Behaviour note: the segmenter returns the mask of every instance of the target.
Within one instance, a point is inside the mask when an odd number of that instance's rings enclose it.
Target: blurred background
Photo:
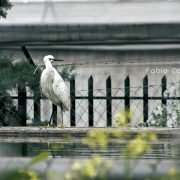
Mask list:
[[[154,85],[161,86],[161,79],[165,74],[170,87],[172,82],[178,84],[179,80],[180,66],[180,0],[11,0],[13,6],[8,12],[7,19],[0,19],[0,48],[2,54],[10,54],[15,62],[26,58],[20,47],[26,46],[36,65],[43,64],[42,60],[45,55],[51,54],[58,58],[64,59],[64,64],[56,64],[56,68],[60,70],[67,64],[74,64],[76,75],[76,88],[80,90],[88,90],[88,78],[92,75],[94,79],[94,89],[104,89],[106,86],[106,78],[110,75],[112,79],[112,88],[124,88],[124,80],[129,75],[131,82],[131,87],[135,87],[141,90],[136,93],[137,96],[142,94],[142,83],[144,76],[148,75],[149,81],[149,85]],[[136,101],[133,106],[137,109],[135,119],[142,119],[142,110],[143,102]],[[149,94],[156,95],[161,95],[161,88],[156,89],[152,89]],[[115,102],[115,107],[119,106],[116,110],[122,109],[124,103]],[[164,70],[159,73],[153,73],[147,70],[156,69],[156,68]],[[106,102],[105,101],[100,104],[104,107],[99,111],[103,111]],[[172,67],[178,70],[176,73],[172,72]],[[86,102],[82,107],[87,105]],[[81,108],[78,112],[82,112]]]
[[[179,21],[180,15],[180,11],[179,0],[11,0],[14,6],[9,12],[6,20],[1,20],[1,23],[43,23],[79,23],[118,23],[153,22],[175,22]]]

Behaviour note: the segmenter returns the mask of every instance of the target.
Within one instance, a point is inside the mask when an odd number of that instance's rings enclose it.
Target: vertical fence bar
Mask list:
[[[89,117],[89,127],[93,127],[93,121],[94,117],[93,114],[94,116],[93,111],[93,77],[91,76],[88,81],[88,103]]]
[[[162,93],[162,104],[166,106],[167,102],[166,98],[164,96],[164,92],[166,91],[167,87],[167,80],[166,76],[163,76],[162,81],[161,79]]]
[[[41,117],[40,112],[40,103],[41,97],[40,96],[40,92],[34,92],[34,119],[36,123],[40,122],[40,115]]]
[[[125,107],[126,117],[126,121],[129,122],[130,121],[129,117],[130,118],[128,114],[129,114],[130,108],[130,80],[128,75],[125,80],[125,85],[124,83],[125,87],[125,94],[124,98],[125,102]]]
[[[107,112],[107,126],[112,126],[112,101],[111,94],[112,96],[111,89],[111,77],[109,76],[106,81],[106,98]]]
[[[34,92],[34,99],[33,97],[34,103],[34,119],[36,123],[39,123],[40,121],[40,93],[38,89],[37,92]],[[27,46],[21,46],[22,51],[24,54],[29,63],[30,64],[34,66],[36,66],[34,63],[34,62],[26,47]]]
[[[145,123],[146,123],[146,122],[148,119],[148,76],[146,75],[143,80],[143,119]]]
[[[70,126],[76,126],[75,117],[75,105],[76,107],[75,100],[75,77],[73,76],[70,82],[70,99],[71,103],[70,112]]]
[[[26,125],[27,115],[26,117],[27,113],[26,106],[27,102],[26,99],[27,101],[26,89],[25,87],[21,88],[22,87],[18,87],[18,116],[21,121],[21,123],[20,121],[21,126],[26,126],[27,124]]]
[[[52,105],[52,109],[53,115],[52,120],[53,126],[55,126],[56,128],[57,124],[57,106],[53,104]]]
[[[5,103],[6,101],[6,97],[3,97],[3,93],[0,93],[0,124],[4,126],[7,126],[6,120],[5,122],[7,112]]]
[[[162,104],[164,107],[162,108],[164,108],[166,113],[163,114],[165,115],[163,115],[166,120],[167,120],[167,109],[166,108],[167,104],[167,100],[165,96],[164,98],[164,92],[166,91],[167,87],[167,79],[165,75],[164,75],[161,81],[162,91]]]

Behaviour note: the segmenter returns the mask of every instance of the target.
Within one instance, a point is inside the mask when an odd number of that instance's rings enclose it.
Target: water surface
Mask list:
[[[35,138],[30,140],[17,138],[11,139],[4,139],[0,138],[0,157],[33,157],[37,155],[41,152],[48,151],[51,156],[59,158],[86,158],[90,157],[94,154],[100,155],[105,159],[115,159],[119,158],[123,156],[123,152],[126,147],[127,143],[125,140],[117,143],[118,142],[111,139],[106,150],[102,150],[99,148],[91,149],[86,145],[82,143],[81,139],[77,138],[70,141],[66,140],[53,139],[49,140],[45,139],[39,139]],[[180,141],[176,138],[172,138],[168,139],[163,139],[156,142],[152,144],[152,149],[141,157],[143,159],[180,159]]]

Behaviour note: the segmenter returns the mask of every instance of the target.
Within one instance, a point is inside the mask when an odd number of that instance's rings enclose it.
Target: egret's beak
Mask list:
[[[65,60],[52,58],[51,57],[50,62],[53,63],[55,61],[63,61]]]
[[[55,61],[63,61],[65,60],[59,59],[52,59]]]

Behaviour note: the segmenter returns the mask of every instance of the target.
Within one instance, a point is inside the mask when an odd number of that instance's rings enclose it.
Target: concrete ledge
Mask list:
[[[146,160],[141,160],[137,162],[136,160],[130,160],[135,163],[136,163],[136,167],[133,174],[133,179],[144,179],[158,175],[164,175],[168,174],[169,169],[172,168],[176,167],[178,173],[180,160],[164,160],[157,162],[157,160],[153,160],[149,159],[148,161]],[[42,172],[46,171],[51,172],[55,172],[59,174],[53,178],[57,177],[57,179],[69,171],[71,166],[74,161],[78,161],[82,162],[86,160],[82,159],[74,159],[76,160],[70,159],[64,159],[54,158],[56,159],[51,159],[51,166],[48,166],[49,168],[47,169],[47,162],[45,161],[38,163],[30,168],[34,169],[32,170],[37,170],[38,172]],[[27,166],[31,159],[29,158],[1,158],[0,161],[1,164],[0,169],[0,173],[5,172],[4,170],[13,170]],[[121,177],[123,180],[125,169],[125,161],[121,160],[114,160],[112,169],[108,175],[108,179],[118,179]],[[157,164],[157,169],[155,174],[153,173],[152,172],[151,168],[152,164]],[[105,160],[106,163],[109,163],[113,161]]]
[[[25,44],[27,45],[60,44],[70,44],[74,43],[74,45],[83,43],[86,44],[90,43],[91,44],[95,43],[96,44],[99,42],[104,44],[108,44],[112,43],[116,44],[129,43],[159,43],[157,42],[166,43],[171,42],[175,43],[179,43],[180,31],[180,23],[127,23],[121,24],[110,23],[106,24],[76,24],[66,25],[50,24],[52,25],[44,24],[39,24],[17,25],[0,25],[0,45],[16,45],[20,46]]]
[[[0,137],[17,137],[21,138],[28,137],[66,137],[67,135],[71,135],[73,137],[83,137],[90,131],[101,131],[103,130],[108,132],[109,131],[114,130],[123,132],[129,134],[133,136],[140,132],[153,132],[157,134],[159,138],[176,138],[180,137],[180,128],[53,128],[35,127],[1,127],[0,130]]]

